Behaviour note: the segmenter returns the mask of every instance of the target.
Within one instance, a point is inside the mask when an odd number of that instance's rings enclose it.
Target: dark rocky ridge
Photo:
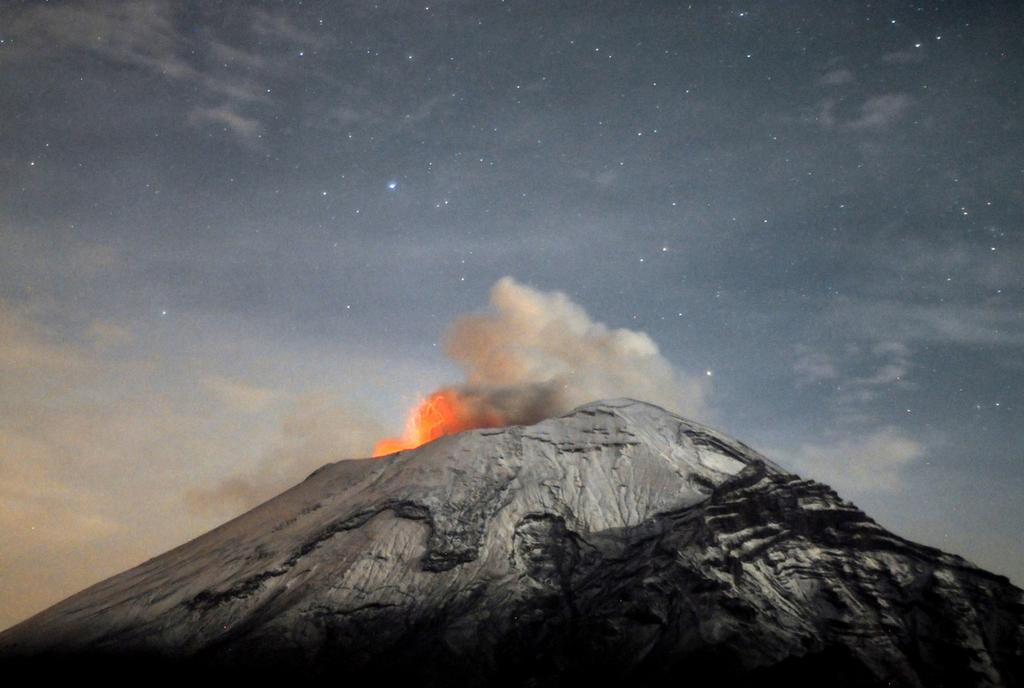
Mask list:
[[[130,659],[166,673],[255,672],[379,681],[394,677],[429,685],[561,685],[567,683],[654,685],[711,682],[715,685],[1024,686],[1024,593],[999,576],[980,570],[963,559],[893,536],[826,486],[791,475],[753,450],[718,433],[641,402],[613,399],[537,425],[462,433],[385,459],[339,462],[320,469],[300,485],[210,533],[64,601],[0,635],[0,652],[6,661],[66,669],[122,667]]]

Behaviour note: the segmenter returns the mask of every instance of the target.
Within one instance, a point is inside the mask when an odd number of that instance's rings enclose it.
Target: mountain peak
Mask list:
[[[602,410],[610,410],[634,407],[646,408],[655,413],[671,415],[675,415],[661,407],[651,403],[627,397],[612,398],[592,401],[577,407],[565,415],[572,415],[579,411]]]
[[[858,679],[848,685],[1017,685],[1024,677],[1024,616],[1020,589],[956,557],[897,538],[826,486],[786,472],[749,447],[716,431],[636,399],[613,399],[590,403],[536,425],[470,430],[379,459],[341,461],[323,467],[297,486],[208,534],[72,597],[0,635],[0,653],[35,657],[72,653],[80,657],[153,653],[192,668],[249,667],[261,655],[295,671],[375,678],[406,672],[428,684],[552,685],[585,675],[599,683],[700,676],[726,680],[763,676],[809,681],[833,680],[837,667]]]

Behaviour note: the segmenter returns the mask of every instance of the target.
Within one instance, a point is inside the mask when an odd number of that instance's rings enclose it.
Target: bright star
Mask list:
[[[396,189],[398,185],[396,181],[389,181],[387,184],[387,188],[390,190],[394,190]]]

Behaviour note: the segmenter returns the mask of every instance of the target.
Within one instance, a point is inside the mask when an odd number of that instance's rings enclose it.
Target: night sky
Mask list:
[[[296,482],[328,460],[367,455],[376,439],[400,431],[407,409],[425,393],[464,374],[445,354],[445,334],[457,317],[487,311],[492,287],[507,275],[527,294],[584,309],[590,324],[646,332],[679,377],[702,385],[699,417],[805,476],[825,481],[898,534],[951,551],[1024,585],[1024,268],[1024,12],[1020,3],[764,2],[735,3],[615,2],[14,2],[0,3],[0,628],[198,534]]]

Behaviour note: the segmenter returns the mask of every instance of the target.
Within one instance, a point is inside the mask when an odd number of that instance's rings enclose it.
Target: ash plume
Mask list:
[[[648,401],[692,417],[707,418],[706,379],[682,373],[663,357],[654,341],[644,332],[622,328],[614,329],[594,319],[563,292],[543,292],[504,276],[490,289],[490,311],[457,318],[445,335],[445,353],[464,370],[465,382],[441,389],[459,402],[462,427],[480,427],[531,423],[568,412],[573,408],[596,399],[626,396]]]

